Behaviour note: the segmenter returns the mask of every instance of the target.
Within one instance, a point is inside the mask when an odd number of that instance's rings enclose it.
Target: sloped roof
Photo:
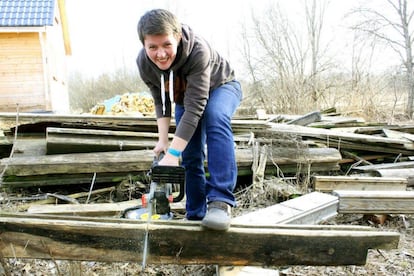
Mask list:
[[[55,6],[55,0],[0,0],[0,27],[36,27],[51,26],[53,25]]]

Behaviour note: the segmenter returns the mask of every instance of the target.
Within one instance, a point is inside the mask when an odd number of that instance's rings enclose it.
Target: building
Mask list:
[[[0,112],[44,112],[65,113],[69,112],[69,105],[66,60],[71,53],[67,19],[65,9],[65,0],[0,0]]]

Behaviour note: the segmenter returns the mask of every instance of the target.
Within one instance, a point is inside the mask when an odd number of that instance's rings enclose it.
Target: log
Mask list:
[[[391,190],[400,191],[406,191],[408,181],[404,178],[398,177],[376,177],[334,176],[314,176],[312,180],[315,191],[326,192],[331,192],[335,190],[363,190],[370,191],[374,190],[383,191]]]
[[[348,213],[371,214],[414,214],[414,191],[355,191],[335,190],[332,194],[339,197],[339,204],[338,213]]]
[[[143,221],[123,219],[83,219],[79,217],[55,217],[0,213],[0,253],[3,258],[21,258],[54,259],[113,262],[142,262],[143,245],[145,230],[149,230],[149,243],[147,264],[207,264],[230,265],[345,265],[355,264],[360,266],[366,263],[368,249],[398,249],[399,234],[394,232],[376,231],[369,227],[323,226],[283,226],[275,227],[233,226],[226,232],[221,232],[204,230],[197,222],[173,221],[153,221],[148,224]]]

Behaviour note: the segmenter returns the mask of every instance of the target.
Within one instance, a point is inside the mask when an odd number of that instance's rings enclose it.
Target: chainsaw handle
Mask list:
[[[170,166],[158,165],[152,167],[150,177],[151,175],[151,181],[157,183],[166,183],[179,184],[180,188],[179,193],[176,197],[173,198],[173,202],[177,202],[181,201],[184,197],[185,193],[185,170],[183,166]]]
[[[173,201],[174,203],[177,202],[181,201],[184,198],[185,194],[185,183],[184,181],[180,183],[179,194],[175,197],[173,197]]]
[[[156,166],[158,166],[159,161],[161,161],[165,155],[165,153],[164,152],[160,152],[158,155],[154,156],[153,162],[152,164],[152,168]]]

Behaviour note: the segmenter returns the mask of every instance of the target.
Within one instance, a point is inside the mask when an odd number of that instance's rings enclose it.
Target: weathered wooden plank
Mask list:
[[[405,191],[407,187],[408,182],[406,178],[386,177],[375,177],[347,176],[313,176],[312,179],[315,191],[327,192],[331,192],[334,190],[371,190],[386,191],[388,190]]]
[[[130,151],[121,151],[90,153],[80,153],[40,156],[31,156],[7,158],[3,158],[0,162],[0,167],[8,166],[4,176],[12,175],[19,176],[54,174],[71,174],[88,173],[146,171],[150,168],[154,155],[152,150],[132,150]],[[336,164],[341,158],[340,154],[336,149],[328,148],[310,148],[303,151],[303,155],[291,157],[285,156],[275,156],[273,160],[269,160],[267,166],[274,167],[274,162],[279,165],[288,164],[322,164],[335,162]],[[237,165],[241,167],[250,167],[252,163],[253,158],[251,149],[236,149]]]
[[[143,243],[145,230],[149,230],[149,243],[147,263],[158,264],[208,264],[231,265],[332,265],[365,264],[368,248],[397,249],[399,241],[399,233],[375,231],[371,228],[349,228],[342,226],[336,230],[334,226],[302,227],[298,226],[275,228],[233,226],[226,232],[206,231],[198,223],[179,221],[160,221],[149,223],[133,220],[78,220],[62,218],[54,219],[1,214],[0,219],[0,251],[3,258],[27,258],[79,260],[89,260],[111,262],[142,262]],[[243,250],[234,244],[243,244]]]
[[[299,125],[304,126],[311,124],[309,123],[317,122],[321,120],[321,113],[318,111],[313,111],[315,112],[311,112],[300,117],[287,122],[287,124]]]
[[[414,143],[409,142],[405,139],[397,139],[375,136],[343,132],[326,129],[318,129],[309,127],[293,125],[281,124],[277,124],[269,123],[272,127],[268,131],[276,133],[287,133],[299,135],[303,137],[312,137],[322,139],[329,143],[329,139],[333,138],[338,139],[342,141],[348,141],[360,143],[370,144],[378,146],[385,146],[404,149],[410,150],[414,150]]]
[[[339,197],[339,204],[338,213],[351,213],[374,214],[414,214],[414,191],[354,191],[338,190],[333,192],[333,194]]]
[[[42,156],[30,156],[9,158],[5,158],[0,161],[1,166],[8,165],[5,175],[27,176],[51,174],[71,174],[86,173],[119,172],[148,171],[152,163],[154,155],[152,150],[137,150],[135,151],[122,151],[91,153],[80,153]]]
[[[249,224],[256,225],[267,225],[269,226],[279,224],[316,224],[324,220],[331,218],[337,214],[338,204],[338,198],[334,196],[317,192],[313,192],[308,194],[265,208],[236,217],[232,219],[233,223]],[[246,267],[239,267],[235,269],[231,267],[221,267],[220,270],[225,275],[232,275],[230,271],[244,271]],[[251,275],[257,275],[257,273],[265,273],[259,269],[261,268],[254,268]],[[276,273],[276,271],[272,271],[268,273]],[[224,272],[229,271],[229,273]]]
[[[318,192],[313,192],[293,199],[288,200],[275,205],[252,212],[233,218],[231,222],[238,224],[248,224],[266,226],[281,224],[315,224],[323,220],[329,219],[337,214],[338,204],[338,197]]]
[[[379,169],[375,171],[374,172],[378,175],[384,177],[398,177],[405,178],[407,181],[407,186],[411,187],[414,186],[414,168],[404,168],[406,169],[401,168],[399,169]]]
[[[12,175],[8,176],[4,176],[2,180],[2,187],[11,189],[20,187],[24,188],[35,187],[49,186],[70,185],[79,185],[86,184],[90,185],[94,179],[94,184],[111,183],[119,183],[124,180],[132,179],[143,179],[144,175],[143,171],[132,171],[128,172],[121,172],[97,173],[94,178],[94,173],[74,174],[56,174],[36,175],[16,176]]]
[[[386,137],[400,139],[405,139],[405,140],[413,142],[414,140],[414,135],[409,133],[406,133],[399,131],[387,129],[383,129],[383,133],[384,133]]]
[[[398,145],[381,145],[373,144],[366,142],[359,142],[355,141],[355,142],[343,140],[339,138],[331,137],[326,138],[312,138],[312,140],[317,141],[331,147],[348,150],[356,150],[366,152],[384,153],[396,155],[400,154],[407,155],[412,155],[414,150],[410,149],[405,149]]]
[[[67,215],[83,216],[90,217],[88,216],[103,217],[115,217],[120,218],[126,209],[130,208],[141,207],[141,200],[136,199],[122,202],[110,203],[77,204],[76,205],[68,204],[50,205],[52,204],[38,205],[33,205],[28,208],[27,212],[31,214],[44,214]],[[180,202],[176,202],[170,203],[171,210],[176,211],[181,211],[185,210],[185,202],[184,201]]]
[[[70,204],[64,204],[54,205],[50,204],[42,205],[33,205],[28,208],[27,212],[31,214],[49,214],[64,215],[87,216],[111,216],[119,218],[126,209],[138,206],[140,205],[140,200],[131,200],[123,202],[115,203],[105,203],[83,204],[78,204],[74,205]]]
[[[151,149],[155,146],[158,136],[156,133],[125,131],[117,131],[94,129],[84,129],[64,128],[48,127],[46,130],[46,134],[47,154],[77,153],[86,152],[118,151],[140,149]]]
[[[368,165],[360,166],[353,167],[353,170],[360,171],[376,171],[382,169],[397,169],[414,168],[414,161],[404,161],[404,162],[384,163]]]
[[[20,112],[19,115],[19,125],[28,124],[35,124],[39,123],[46,124],[46,126],[59,124],[62,126],[71,127],[98,128],[105,128],[110,127],[114,130],[121,130],[125,129],[137,131],[157,131],[156,121],[155,117],[124,116],[118,115],[101,115],[83,114],[79,115],[75,114],[40,114]],[[241,131],[264,130],[270,128],[265,122],[258,120],[245,120],[234,118],[232,120],[232,128],[235,133]],[[2,122],[8,125],[15,125],[17,113],[13,112],[0,112],[0,123]],[[172,120],[170,128],[171,133],[175,128],[175,124]]]

